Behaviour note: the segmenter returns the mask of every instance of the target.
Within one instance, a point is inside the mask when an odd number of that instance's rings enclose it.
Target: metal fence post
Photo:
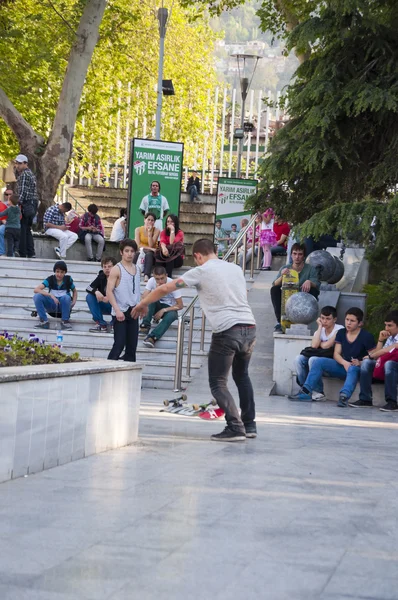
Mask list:
[[[181,390],[182,372],[183,349],[184,339],[184,322],[183,317],[179,317],[178,322],[177,341],[176,362],[174,383],[174,387],[176,392]]]
[[[186,369],[186,373],[187,377],[190,377],[191,366],[192,350],[193,337],[194,321],[195,305],[193,304],[191,309],[190,316],[190,323],[188,341],[187,364]]]

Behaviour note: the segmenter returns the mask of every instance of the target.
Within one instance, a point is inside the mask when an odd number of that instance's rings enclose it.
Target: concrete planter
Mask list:
[[[134,363],[98,360],[80,363],[6,368],[0,368],[0,482],[34,473],[97,453],[131,444],[137,440],[141,391],[141,381],[142,367]]]

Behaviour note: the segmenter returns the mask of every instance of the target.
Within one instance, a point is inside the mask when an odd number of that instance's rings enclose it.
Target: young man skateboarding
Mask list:
[[[164,296],[176,290],[191,286],[196,287],[201,306],[212,328],[213,332],[208,361],[210,389],[219,406],[224,410],[227,425],[221,433],[211,436],[211,440],[233,442],[256,437],[255,407],[253,390],[248,369],[255,342],[256,333],[255,320],[247,300],[246,282],[241,268],[234,264],[219,260],[215,251],[214,245],[209,239],[200,239],[193,244],[192,253],[197,266],[179,278],[157,288],[141,301],[132,312],[134,317],[145,316],[148,311],[148,305],[157,301]],[[231,367],[234,380],[239,392],[241,415],[227,386],[228,377]]]
[[[108,356],[108,360],[118,360],[125,347],[124,361],[136,362],[136,350],[138,338],[138,322],[132,316],[132,310],[140,300],[140,271],[137,265],[133,263],[134,256],[137,251],[137,245],[135,241],[130,239],[125,239],[120,244],[121,261],[111,269],[107,285],[107,296],[112,308],[112,314],[115,318],[113,323],[114,335],[114,344]]]

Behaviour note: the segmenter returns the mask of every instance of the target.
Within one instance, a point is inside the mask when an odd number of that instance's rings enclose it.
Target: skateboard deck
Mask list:
[[[291,325],[290,321],[286,318],[286,304],[288,300],[291,296],[299,291],[299,273],[295,270],[289,269],[287,273],[282,276],[281,313],[281,325],[284,331]]]
[[[216,401],[213,399],[210,403],[196,404],[191,405],[186,402],[187,398],[186,394],[182,394],[182,395],[171,400],[164,400],[164,404],[165,408],[161,409],[160,412],[167,412],[187,416],[198,416],[203,419],[208,420],[218,419],[225,414],[223,410],[218,407]]]

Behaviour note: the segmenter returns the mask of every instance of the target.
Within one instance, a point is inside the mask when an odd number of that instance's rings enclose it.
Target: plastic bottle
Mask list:
[[[62,330],[58,330],[57,332],[57,336],[56,340],[58,345],[62,346],[63,340],[63,334]]]

